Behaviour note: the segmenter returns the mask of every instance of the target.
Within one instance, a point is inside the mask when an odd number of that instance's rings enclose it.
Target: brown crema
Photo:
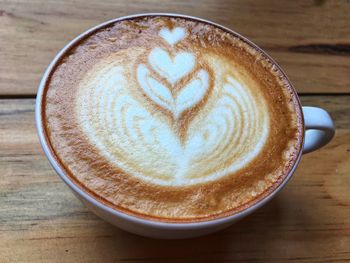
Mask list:
[[[211,220],[240,212],[265,198],[281,184],[292,169],[302,149],[303,128],[303,120],[297,95],[284,74],[275,63],[261,51],[246,40],[235,34],[217,26],[187,18],[160,16],[146,16],[113,22],[98,29],[81,39],[70,48],[55,65],[46,84],[42,102],[42,121],[47,142],[51,152],[58,164],[70,179],[84,191],[105,205],[119,211],[142,218],[167,222],[193,222]],[[178,120],[181,138],[185,138],[186,131],[181,131],[182,127],[187,127],[198,112],[205,113],[205,104],[210,103],[210,96],[214,96],[216,89],[220,89],[218,80],[210,77],[215,74],[215,69],[207,58],[211,53],[235,69],[234,77],[249,87],[254,99],[266,101],[269,120],[269,128],[266,141],[261,149],[252,160],[237,170],[215,179],[187,185],[164,185],[145,180],[130,173],[101,154],[100,148],[89,139],[77,116],[77,104],[80,88],[95,69],[99,65],[122,52],[130,55],[130,60],[134,59],[133,50],[143,54],[140,58],[140,63],[147,64],[147,58],[143,52],[163,45],[158,32],[165,27],[171,30],[178,27],[185,28],[187,33],[186,39],[176,46],[182,50],[191,50],[198,58],[203,52],[207,57],[197,59],[209,75],[208,90],[201,101],[192,108],[182,112]],[[169,120],[174,120],[168,110],[160,109]],[[191,75],[181,81],[189,83]],[[197,65],[193,72],[201,72]],[[157,108],[153,104],[150,106],[154,112]],[[130,85],[137,86],[132,80]]]

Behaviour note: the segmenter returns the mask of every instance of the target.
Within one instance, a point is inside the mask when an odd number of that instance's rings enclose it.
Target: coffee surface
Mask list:
[[[302,119],[296,96],[281,72],[265,55],[241,38],[210,24],[189,19],[157,16],[151,16],[124,20],[113,23],[92,33],[70,49],[57,64],[46,86],[43,103],[43,119],[48,143],[57,161],[72,180],[91,195],[110,207],[138,216],[157,220],[186,222],[212,219],[239,211],[262,199],[279,185],[291,169],[301,149]]]

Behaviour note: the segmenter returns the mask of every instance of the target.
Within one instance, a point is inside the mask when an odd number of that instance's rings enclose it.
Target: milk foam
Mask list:
[[[160,36],[170,45],[174,45],[186,37],[186,31],[185,29],[180,27],[177,27],[172,30],[171,30],[167,28],[162,28],[159,33]]]
[[[234,76],[234,68],[218,56],[204,54],[200,59],[206,62],[212,70],[209,72],[205,69],[196,67],[199,59],[194,53],[176,48],[176,44],[187,37],[186,29],[178,27],[172,30],[165,28],[160,30],[159,35],[169,45],[166,49],[156,45],[149,53],[146,62],[141,62],[137,57],[145,51],[135,49],[131,51],[135,56],[130,56],[127,51],[121,51],[97,64],[81,83],[77,97],[76,112],[80,125],[90,141],[109,161],[124,171],[142,180],[161,185],[170,186],[191,185],[217,179],[234,172],[248,164],[259,154],[266,142],[269,132],[269,116],[267,106],[263,97],[258,98],[244,83],[240,83]],[[182,81],[191,76],[187,82]]]

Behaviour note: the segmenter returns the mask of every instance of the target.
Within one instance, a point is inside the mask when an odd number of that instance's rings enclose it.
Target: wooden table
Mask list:
[[[244,1],[231,1],[227,0],[205,1],[186,0],[176,1],[142,0],[124,1],[120,0],[100,1],[46,1],[42,0],[22,1],[0,1],[0,262],[114,262],[118,261],[137,262],[221,261],[292,262],[350,262],[350,0],[282,1],[278,0]],[[301,96],[303,104],[324,107],[333,115],[337,130],[334,140],[322,150],[304,156],[293,178],[285,189],[275,199],[252,215],[224,231],[202,238],[178,241],[153,240],[126,233],[106,223],[87,210],[73,195],[51,168],[40,147],[34,125],[34,105],[37,86],[43,71],[58,50],[79,33],[103,21],[124,15],[142,12],[177,12],[206,18],[230,27],[251,39],[272,55],[288,74]]]

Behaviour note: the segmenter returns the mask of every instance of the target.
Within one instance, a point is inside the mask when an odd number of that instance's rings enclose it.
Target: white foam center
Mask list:
[[[174,45],[178,43],[180,41],[185,38],[186,34],[186,30],[185,29],[180,27],[177,27],[172,30],[171,30],[167,28],[162,28],[159,33],[160,36],[170,45]]]

